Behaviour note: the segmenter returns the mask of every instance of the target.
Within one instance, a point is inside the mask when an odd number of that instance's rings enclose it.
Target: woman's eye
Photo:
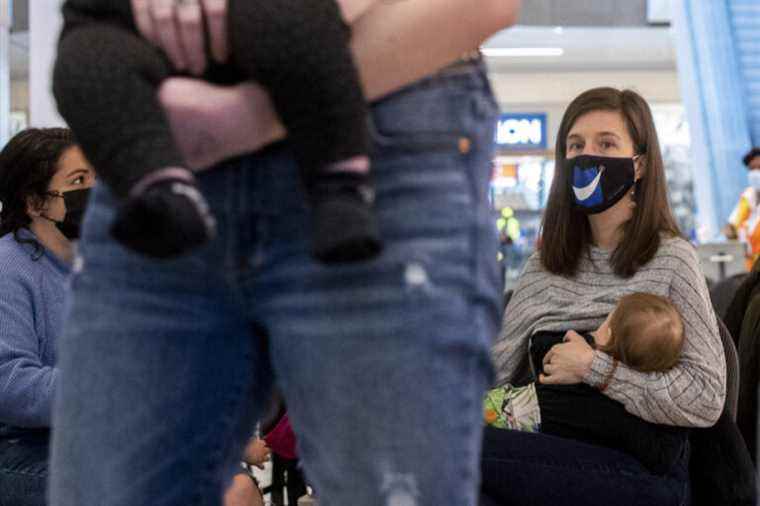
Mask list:
[[[568,151],[577,151],[583,148],[582,147],[579,143],[571,143],[568,147]]]
[[[72,186],[73,185],[79,185],[84,184],[85,180],[85,178],[84,176],[80,176],[71,181]]]
[[[615,147],[616,147],[615,143],[608,141],[602,141],[600,144],[601,148],[605,150],[611,149]]]

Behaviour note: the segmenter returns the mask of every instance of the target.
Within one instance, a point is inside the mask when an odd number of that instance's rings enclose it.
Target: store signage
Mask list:
[[[547,117],[546,113],[505,113],[500,116],[497,126],[496,137],[497,144],[503,149],[520,151],[529,150],[543,150],[547,148]]]

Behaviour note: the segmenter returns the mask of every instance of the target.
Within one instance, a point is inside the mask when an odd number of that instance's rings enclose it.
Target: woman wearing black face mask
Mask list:
[[[76,238],[89,189],[94,183],[94,172],[74,142],[69,129],[29,129],[15,135],[0,153],[0,316],[0,499],[0,503],[18,506],[44,506],[51,413],[51,402],[58,375],[55,365],[55,341],[62,329],[66,281],[71,269],[73,254],[72,239]]]
[[[529,260],[506,309],[502,329],[492,350],[498,385],[527,382],[535,377],[549,402],[547,406],[562,423],[541,425],[541,435],[486,428],[482,460],[484,505],[498,504],[673,505],[689,504],[689,445],[684,441],[669,461],[668,472],[657,474],[646,468],[620,442],[631,435],[642,451],[660,452],[658,427],[668,425],[667,429],[713,426],[721,416],[725,397],[726,365],[715,316],[693,247],[682,238],[668,205],[663,164],[652,115],[646,102],[634,92],[600,87],[583,93],[568,106],[558,132],[555,175],[543,220],[540,247]],[[664,373],[638,372],[598,350],[577,334],[595,329],[623,295],[634,292],[652,293],[669,299],[684,320],[684,343],[678,364]],[[602,436],[590,441],[588,426],[596,427]],[[607,411],[598,404],[612,402]],[[531,372],[529,354],[536,369]]]

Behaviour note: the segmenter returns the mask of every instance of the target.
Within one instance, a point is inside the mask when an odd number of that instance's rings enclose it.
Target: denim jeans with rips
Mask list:
[[[194,254],[174,261],[157,261],[128,252],[108,235],[117,202],[102,185],[93,192],[79,247],[80,265],[72,280],[73,301],[60,349],[61,386],[55,403],[50,495],[54,506],[219,505],[223,487],[276,382],[286,400],[305,474],[324,506],[469,506],[477,504],[482,426],[482,397],[491,377],[489,344],[498,327],[500,286],[496,258],[497,244],[488,195],[497,108],[481,61],[453,66],[373,104],[371,122],[373,141],[372,172],[376,187],[376,207],[385,249],[377,259],[364,263],[333,266],[319,265],[309,254],[310,217],[294,161],[286,142],[221,165],[198,176],[218,221],[218,238]]]

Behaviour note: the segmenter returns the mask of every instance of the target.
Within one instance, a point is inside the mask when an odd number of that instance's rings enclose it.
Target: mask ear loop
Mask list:
[[[47,195],[51,197],[60,198],[64,198],[64,197],[63,193],[55,190],[52,190],[45,193],[45,195]],[[39,216],[55,224],[60,223],[62,223],[57,220],[55,220],[43,213],[40,213]]]
[[[58,198],[64,198],[64,197],[63,193],[55,190],[50,191],[46,192],[46,195]]]

